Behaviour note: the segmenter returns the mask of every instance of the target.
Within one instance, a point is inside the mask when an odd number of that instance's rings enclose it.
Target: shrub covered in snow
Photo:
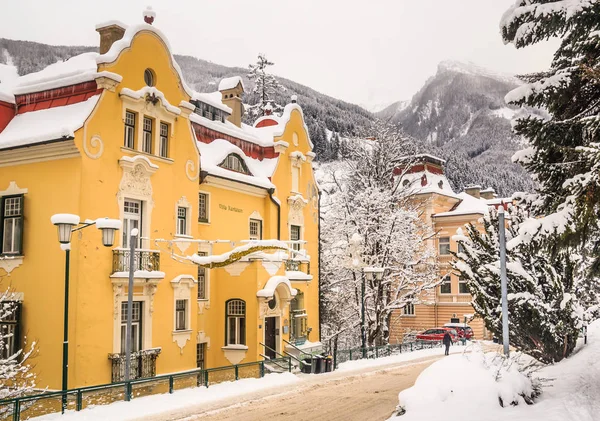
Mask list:
[[[413,419],[436,419],[451,419],[450,414],[461,414],[460,420],[467,414],[492,414],[497,411],[502,411],[502,407],[530,404],[541,392],[540,382],[532,376],[533,371],[526,357],[518,353],[508,358],[495,352],[485,353],[479,350],[473,353],[450,356],[436,362],[422,372],[414,386],[401,392],[399,398],[398,415],[404,415],[400,420],[405,421]],[[399,419],[392,416],[393,420]]]

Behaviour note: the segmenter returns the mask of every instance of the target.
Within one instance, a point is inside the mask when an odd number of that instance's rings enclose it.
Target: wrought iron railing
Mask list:
[[[286,271],[300,271],[300,268],[301,262],[297,260],[291,260],[291,259],[285,261],[285,267]]]
[[[134,256],[134,270],[155,271],[160,271],[160,252],[156,251],[142,250],[136,250]],[[125,272],[129,271],[130,261],[130,250],[124,249],[113,249],[113,265],[112,272]]]
[[[131,353],[130,380],[154,377],[156,376],[156,360],[161,351],[160,347],[151,349]],[[125,354],[109,354],[109,358],[112,362],[112,382],[120,382],[125,380],[125,372],[126,358]]]

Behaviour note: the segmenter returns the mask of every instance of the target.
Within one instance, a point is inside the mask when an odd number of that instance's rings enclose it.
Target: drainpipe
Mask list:
[[[276,189],[272,188],[267,190],[269,194],[269,196],[271,200],[277,207],[278,214],[277,217],[277,240],[281,240],[281,207],[279,203],[277,202],[273,196],[275,190]]]
[[[318,196],[318,274],[317,278],[318,296],[318,307],[319,315],[318,319],[319,323],[319,343],[322,338],[322,328],[321,330],[322,322],[322,313],[321,290],[321,284],[320,280],[321,268],[321,215],[320,210],[321,196],[321,192],[319,189]],[[336,349],[337,347],[337,336],[336,338]]]

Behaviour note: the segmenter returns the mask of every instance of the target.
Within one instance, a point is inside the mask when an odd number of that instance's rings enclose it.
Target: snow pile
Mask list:
[[[218,87],[218,91],[233,89],[239,84],[243,85],[242,86],[242,89],[244,89],[244,84],[242,78],[239,76],[235,76],[231,77],[225,78],[221,80]]]
[[[407,413],[400,419],[404,421],[443,418],[460,408],[468,408],[468,411],[461,411],[460,420],[482,420],[482,413],[498,420],[503,410],[502,405],[506,407],[513,405],[524,405],[537,395],[535,383],[519,370],[518,356],[507,359],[495,352],[485,354],[480,350],[469,354],[450,356],[435,363],[423,371],[412,388],[406,389],[399,394],[399,409]]]

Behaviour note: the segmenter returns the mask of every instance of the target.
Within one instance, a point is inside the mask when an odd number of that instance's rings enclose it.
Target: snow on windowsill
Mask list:
[[[121,151],[124,152],[131,153],[135,153],[137,157],[138,156],[143,156],[143,157],[155,159],[168,164],[172,164],[174,163],[174,159],[160,156],[148,153],[138,150],[121,146]],[[156,167],[156,169],[160,168],[155,164],[151,163],[150,164],[150,165]],[[122,159],[126,157],[121,158]],[[132,161],[127,161],[130,162]]]
[[[301,271],[285,271],[285,276],[291,280],[289,281],[298,281],[296,280],[305,281],[309,281],[313,279],[313,276],[305,273]]]
[[[229,345],[221,347],[221,349],[225,350],[240,351],[246,351],[248,350],[248,346],[242,345]]]
[[[134,278],[153,279],[161,279],[165,278],[165,273],[161,271],[154,271],[136,270],[134,273]],[[116,272],[109,276],[112,278],[129,278],[129,272]]]

